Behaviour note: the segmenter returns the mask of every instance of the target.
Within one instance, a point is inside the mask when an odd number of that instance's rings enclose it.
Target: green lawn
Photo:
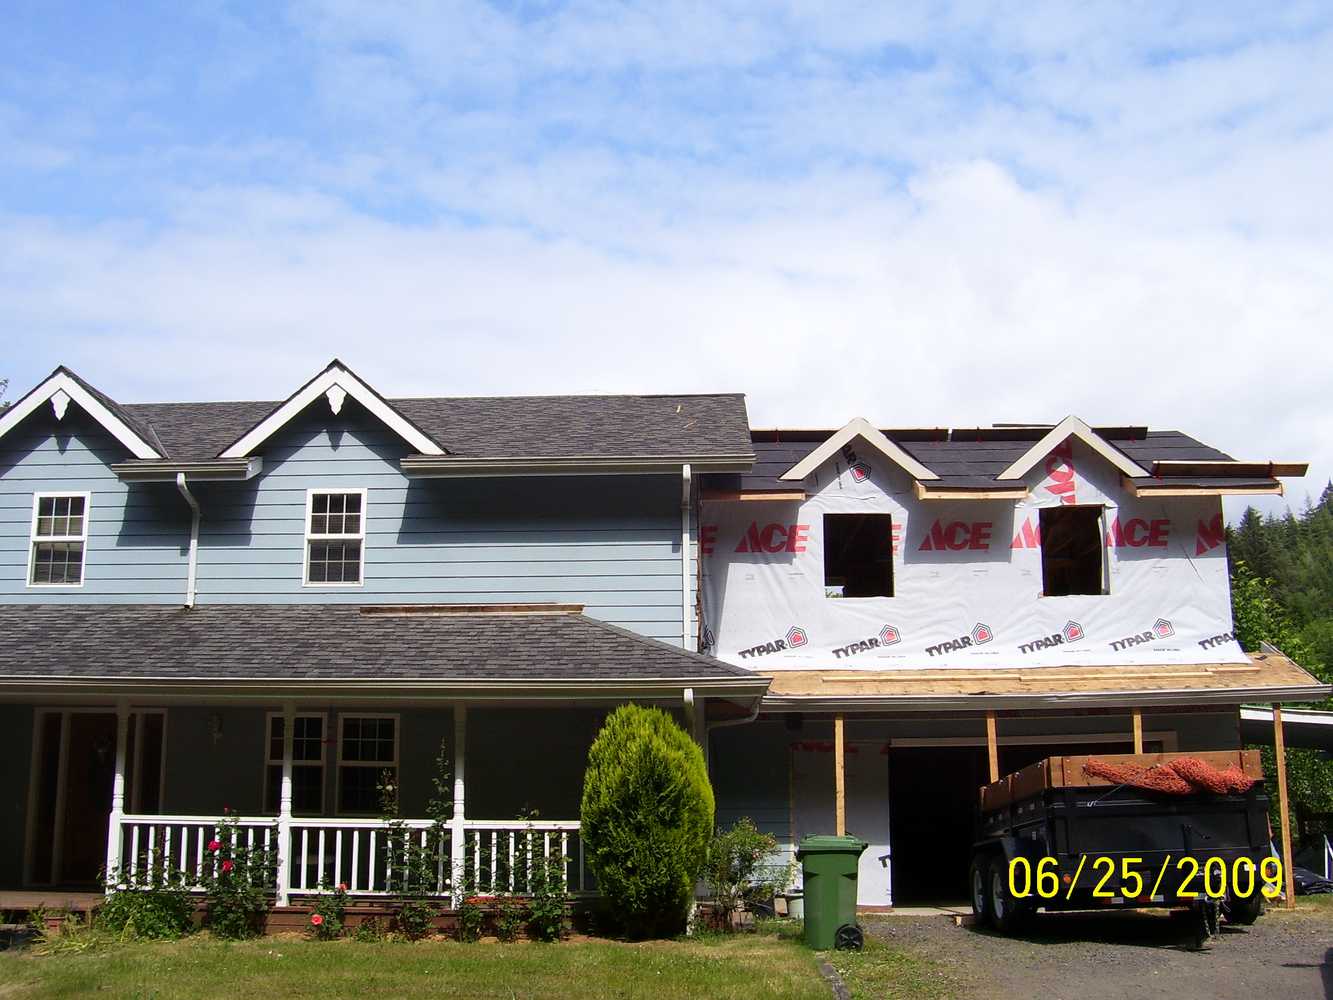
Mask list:
[[[227,944],[202,935],[171,943],[114,942],[79,953],[39,955],[28,952],[0,953],[0,997],[65,997],[96,993],[112,996],[206,998],[239,997],[404,997],[411,996],[531,998],[536,997],[648,998],[672,995],[690,998],[829,998],[831,991],[818,974],[816,957],[793,942],[768,933],[665,942],[627,943],[604,940],[577,940],[554,945],[485,943],[465,945],[450,941],[363,943],[348,941],[321,943],[291,936]]]
[[[544,997],[637,998],[677,996],[689,999],[829,998],[833,991],[817,972],[821,960],[828,959],[844,978],[854,998],[901,998],[907,1000],[953,996],[953,984],[935,962],[902,953],[870,938],[863,953],[813,954],[800,943],[800,923],[763,921],[756,933],[637,943],[585,937],[556,944],[485,942],[465,945],[452,941],[318,942],[293,934],[230,944],[201,933],[176,942],[120,941],[99,932],[80,931],[71,938],[56,938],[50,954],[43,947],[0,953],[0,999],[98,995],[143,998],[304,998],[437,996],[516,999]]]

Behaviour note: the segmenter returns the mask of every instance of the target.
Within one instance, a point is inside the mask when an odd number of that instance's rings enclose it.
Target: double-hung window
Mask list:
[[[312,490],[308,496],[306,526],[306,550],[304,584],[316,586],[361,586],[363,579],[366,509],[366,490],[359,489],[350,491]]]
[[[386,784],[394,786],[392,795],[396,795],[398,763],[398,717],[394,715],[346,715],[339,718],[338,773],[338,811],[345,814],[378,814],[385,803]]]
[[[292,813],[298,815],[318,815],[323,812],[326,720],[324,714],[295,714],[293,720]],[[268,733],[265,775],[265,811],[271,814],[279,813],[285,730],[285,716],[279,712],[267,715]]]
[[[84,564],[90,496],[86,493],[38,493],[34,496],[28,580],[30,586],[81,586],[84,578]]]

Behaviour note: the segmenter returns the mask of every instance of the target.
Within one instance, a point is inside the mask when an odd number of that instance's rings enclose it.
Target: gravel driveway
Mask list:
[[[1270,912],[1249,928],[1228,928],[1203,952],[1190,950],[1191,930],[1188,920],[1149,911],[1110,913],[1038,915],[1022,937],[1006,938],[990,932],[957,927],[946,917],[861,918],[867,931],[901,949],[945,964],[962,985],[962,996],[984,999],[1040,997],[1044,1000],[1122,1000],[1127,997],[1169,995],[1174,1000],[1273,1000],[1280,998],[1333,998],[1333,908],[1303,908],[1294,912]]]

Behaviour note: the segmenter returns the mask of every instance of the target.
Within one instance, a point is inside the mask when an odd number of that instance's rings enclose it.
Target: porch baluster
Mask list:
[[[349,887],[354,893],[357,889],[358,883],[359,857],[359,830],[353,828],[351,840],[351,870]]]
[[[309,832],[307,828],[303,828],[301,832],[301,867],[299,883],[300,889],[305,890],[307,887]]]
[[[318,875],[315,886],[317,890],[324,885],[326,878],[326,846],[325,831],[322,827],[318,833],[317,850]]]
[[[202,884],[204,876],[204,857],[205,827],[201,825],[195,828],[197,837],[196,844],[196,860],[193,885],[197,887]]]
[[[490,833],[491,858],[489,892],[494,893],[496,889],[497,861],[497,831],[493,830]]]
[[[138,824],[134,824],[131,828],[131,848],[130,873],[132,877],[137,877],[139,864],[139,850],[140,828]]]
[[[515,892],[515,837],[513,829],[508,832],[508,890],[511,895]]]
[[[367,891],[375,891],[376,883],[376,831],[372,829],[369,835],[369,844],[368,859],[369,869],[367,885]]]
[[[334,884],[336,886],[342,884],[342,879],[341,875],[342,867],[342,830],[338,828],[335,832]]]

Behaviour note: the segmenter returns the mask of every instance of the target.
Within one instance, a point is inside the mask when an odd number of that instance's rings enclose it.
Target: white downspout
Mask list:
[[[691,486],[691,466],[687,463],[682,466],[681,536],[682,594],[682,649],[691,650],[690,633],[690,516]]]
[[[201,511],[198,502],[186,484],[186,474],[182,472],[177,474],[176,483],[179,491],[190,507],[192,512],[191,530],[189,547],[185,607],[192,608],[195,604],[197,573],[197,558]]]

